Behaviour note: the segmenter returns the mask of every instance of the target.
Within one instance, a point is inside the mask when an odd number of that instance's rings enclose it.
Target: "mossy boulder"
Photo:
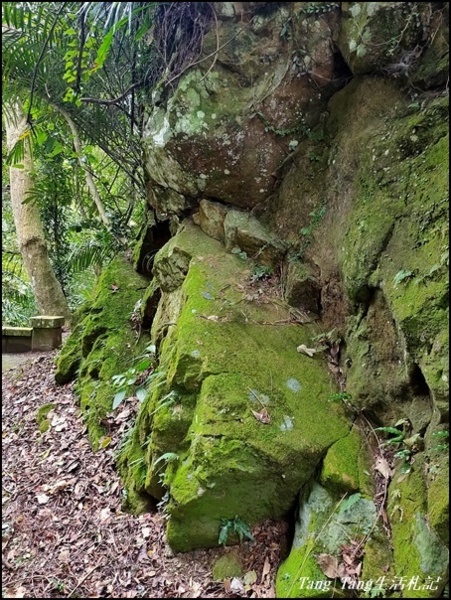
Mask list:
[[[111,409],[115,391],[110,378],[126,371],[132,365],[135,358],[141,354],[146,343],[146,334],[139,336],[139,329],[133,329],[131,318],[134,310],[139,314],[138,305],[144,294],[149,283],[147,279],[137,274],[130,263],[123,257],[117,257],[105,269],[98,282],[92,303],[85,307],[76,325],[57,359],[56,381],[60,383],[68,381],[78,372],[76,387],[88,429],[88,434],[93,447],[97,448],[99,441],[105,432],[102,421]]]
[[[188,223],[170,243],[191,257],[177,303],[178,317],[175,324],[171,323],[159,348],[159,370],[162,375],[161,384],[152,390],[143,404],[130,446],[120,460],[132,498],[146,492],[158,499],[164,497],[169,518],[167,536],[172,548],[180,551],[217,545],[221,520],[239,518],[250,526],[269,517],[280,518],[289,511],[301,486],[310,478],[329,447],[348,433],[349,427],[339,406],[331,406],[327,401],[335,387],[321,358],[309,358],[295,352],[299,343],[308,343],[315,330],[312,326],[294,326],[290,323],[288,307],[276,303],[251,300],[245,289],[250,283],[253,264],[229,253],[220,243],[210,238],[194,225]],[[132,469],[140,452],[146,462],[138,473]],[[163,248],[160,255],[167,261],[170,252]]]
[[[384,70],[389,73],[406,75],[410,66],[416,58],[417,46],[423,35],[423,25],[421,17],[421,11],[418,5],[414,7],[403,2],[346,2],[341,4],[343,9],[343,21],[338,41],[338,45],[346,61],[355,75]]]
[[[320,480],[323,486],[338,493],[350,493],[362,490],[371,495],[373,488],[369,467],[370,461],[370,451],[368,447],[368,441],[366,441],[358,427],[355,425],[347,436],[339,440],[331,446],[326,455],[323,462]]]
[[[212,573],[215,581],[222,581],[225,579],[235,577],[241,577],[244,571],[242,560],[236,552],[230,551],[225,554],[218,559],[216,561],[213,566]]]
[[[404,597],[413,598],[427,598],[438,597],[447,580],[449,555],[449,551],[430,524],[427,514],[427,496],[425,482],[423,477],[424,463],[420,455],[415,462],[412,472],[403,476],[398,470],[389,488],[388,511],[391,516],[390,521],[391,525],[395,574],[400,577],[405,577],[407,581],[413,578],[418,578],[416,588],[407,590]],[[436,584],[436,590],[426,588],[432,577]]]
[[[417,431],[424,431],[435,410],[439,411],[443,420],[448,418],[448,289],[447,268],[448,254],[447,229],[448,164],[447,97],[427,98],[423,104],[414,103],[389,81],[368,77],[355,80],[333,96],[327,128],[329,157],[321,175],[314,170],[312,180],[302,181],[303,171],[295,164],[287,175],[274,204],[273,220],[277,229],[286,232],[286,237],[293,238],[297,229],[305,225],[304,202],[296,209],[296,198],[314,199],[321,206],[328,197],[326,210],[306,252],[305,263],[313,263],[320,274],[322,317],[328,321],[337,322],[337,303],[346,317],[347,384],[355,405],[373,410],[389,424],[404,416],[412,420]],[[341,317],[341,324],[345,330],[345,318]]]
[[[289,556],[279,567],[276,582],[276,595],[281,598],[312,598],[349,597],[349,586],[325,575],[317,555],[326,554],[331,560],[336,559],[340,564],[342,548],[348,546],[351,542],[366,543],[366,536],[377,530],[377,509],[373,501],[358,494],[351,495],[346,499],[337,500],[336,496],[332,495],[323,487],[316,483],[307,489],[301,501],[292,549]],[[326,568],[326,573],[331,573]]]
[[[167,98],[160,98],[155,92],[144,129],[145,169],[152,183],[149,187],[149,201],[160,218],[182,213],[198,198],[216,199],[240,208],[252,208],[264,203],[277,184],[275,172],[294,146],[303,143],[312,127],[316,125],[329,97],[344,82],[336,76],[337,66],[331,42],[338,32],[338,7],[331,5],[318,17],[309,13],[302,3],[295,4],[293,13],[285,3],[278,3],[245,22],[241,19],[217,16],[219,27],[213,25],[204,38],[202,55],[195,66],[182,75]],[[256,7],[251,7],[252,3],[244,3],[248,19]]]

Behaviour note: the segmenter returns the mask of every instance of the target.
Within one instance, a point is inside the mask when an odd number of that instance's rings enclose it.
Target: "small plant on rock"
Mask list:
[[[219,533],[218,542],[219,544],[224,545],[227,543],[229,536],[234,534],[238,536],[240,542],[242,542],[244,538],[254,541],[254,538],[247,523],[245,522],[237,516],[233,519],[221,519],[221,525]]]
[[[449,430],[443,430],[439,431],[433,433],[432,435],[436,440],[438,442],[432,449],[437,452],[449,452]]]
[[[258,281],[267,280],[271,278],[274,272],[272,268],[267,266],[258,264],[254,268],[251,277],[251,282],[254,283]]]
[[[406,436],[405,426],[409,424],[408,419],[402,419],[396,423],[394,427],[380,427],[375,429],[375,431],[381,431],[390,435],[394,436],[382,444],[384,446],[393,446],[397,448],[393,458],[403,461],[401,469],[402,473],[408,474],[411,469],[412,457],[418,450],[423,441],[421,437],[418,433],[408,438]],[[402,431],[399,427],[403,427]]]
[[[117,388],[118,390],[113,399],[112,409],[115,410],[124,400],[136,386],[140,386],[133,392],[140,402],[144,400],[147,394],[147,388],[153,384],[160,384],[161,372],[153,370],[156,349],[153,344],[147,346],[144,353],[138,357],[136,364],[123,373],[112,376],[111,380],[113,387]]]

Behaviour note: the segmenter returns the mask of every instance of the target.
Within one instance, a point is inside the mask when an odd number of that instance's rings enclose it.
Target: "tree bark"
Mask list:
[[[22,162],[22,168],[10,167],[10,191],[12,208],[18,244],[25,268],[32,286],[39,312],[44,315],[53,316],[63,316],[70,319],[70,311],[61,286],[56,277],[50,261],[42,223],[38,206],[34,203],[26,202],[28,194],[33,186],[32,174],[33,170],[33,163],[29,145],[30,140],[26,139],[28,126],[20,104],[16,102],[10,104],[8,109],[4,111],[4,118],[8,150],[12,149],[21,137],[25,137],[24,144],[24,154]]]

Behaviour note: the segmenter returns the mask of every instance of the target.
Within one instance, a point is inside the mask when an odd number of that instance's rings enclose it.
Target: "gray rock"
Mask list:
[[[259,263],[274,267],[282,259],[285,252],[285,246],[274,236],[254,217],[248,213],[232,209],[227,214],[224,222],[225,244],[227,249],[231,250],[236,247],[245,252],[252,259]]]

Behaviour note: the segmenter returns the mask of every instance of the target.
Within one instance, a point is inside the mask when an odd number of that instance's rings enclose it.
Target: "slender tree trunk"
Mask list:
[[[52,105],[55,110],[61,114],[66,121],[72,133],[75,152],[80,166],[85,175],[86,183],[91,196],[95,204],[100,217],[105,226],[109,229],[111,225],[110,220],[107,215],[101,198],[91,173],[87,167],[83,160],[83,152],[79,134],[76,126],[70,115],[63,109],[55,105]]]
[[[34,203],[27,203],[26,199],[33,186],[32,176],[33,164],[28,140],[25,140],[22,168],[10,167],[10,193],[14,220],[19,249],[34,292],[38,309],[41,314],[53,316],[60,315],[70,319],[70,311],[60,284],[55,275],[50,261],[43,228],[38,206]],[[9,105],[8,110],[4,110],[4,119],[6,131],[8,150],[12,149],[20,137],[25,135],[28,129],[24,115],[20,105],[17,102]]]

